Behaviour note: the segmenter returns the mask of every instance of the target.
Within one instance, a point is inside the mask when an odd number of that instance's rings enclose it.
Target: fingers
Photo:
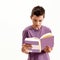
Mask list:
[[[26,53],[27,55],[29,53],[27,49],[24,47],[22,47],[22,52]]]
[[[44,50],[44,51],[48,53],[49,51],[50,53],[52,49],[48,46],[46,46]]]
[[[27,47],[25,48],[28,49],[32,48],[32,45],[30,44],[23,44],[23,47]]]
[[[22,47],[22,52],[23,52],[27,54],[30,53],[28,52],[31,47],[32,49],[32,45],[30,44],[23,44]]]

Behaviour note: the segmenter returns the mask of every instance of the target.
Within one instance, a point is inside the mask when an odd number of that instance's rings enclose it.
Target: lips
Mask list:
[[[39,27],[39,25],[35,25],[35,27]]]
[[[36,25],[35,28],[36,29],[38,30],[40,28],[39,25]]]
[[[40,29],[40,25],[33,25],[33,28],[37,30]]]

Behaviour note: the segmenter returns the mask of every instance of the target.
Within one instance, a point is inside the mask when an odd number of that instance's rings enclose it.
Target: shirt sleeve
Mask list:
[[[52,33],[51,29],[48,28],[44,30],[46,31],[44,32],[48,33]]]
[[[24,30],[22,33],[22,44],[24,44],[25,38],[28,37],[28,33],[27,30]]]

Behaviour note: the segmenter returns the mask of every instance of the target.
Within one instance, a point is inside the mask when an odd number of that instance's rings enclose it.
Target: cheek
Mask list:
[[[35,21],[34,23],[33,21],[33,25],[36,25]]]
[[[36,22],[34,21],[31,22],[34,24],[36,24]]]

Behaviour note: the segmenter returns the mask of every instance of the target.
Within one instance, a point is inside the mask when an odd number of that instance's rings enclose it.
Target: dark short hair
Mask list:
[[[34,15],[38,16],[43,15],[44,18],[45,16],[45,9],[41,6],[37,6],[33,8],[31,13],[31,17]]]

